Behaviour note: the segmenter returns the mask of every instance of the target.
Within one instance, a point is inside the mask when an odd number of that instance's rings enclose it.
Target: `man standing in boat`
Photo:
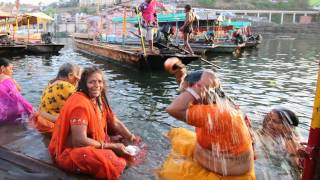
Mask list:
[[[156,10],[157,7],[159,7],[164,10],[167,11],[167,10],[162,3],[161,3],[156,0],[145,0],[139,7],[139,11],[141,11],[142,12],[143,20],[142,24],[143,26],[146,30],[146,41],[148,41],[149,45],[150,52],[153,53],[154,53],[153,42],[153,29],[158,26]]]
[[[196,21],[197,21],[197,29],[196,33],[198,31],[199,25],[198,19],[195,14],[192,10],[190,5],[186,5],[185,8],[185,12],[186,16],[185,21],[182,27],[180,27],[180,31],[183,32],[184,44],[185,49],[189,52],[189,53],[194,54],[194,53],[189,43],[190,35],[192,34],[193,30],[193,22]]]

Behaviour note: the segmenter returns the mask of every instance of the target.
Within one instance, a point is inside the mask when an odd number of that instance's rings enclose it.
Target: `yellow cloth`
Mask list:
[[[60,111],[68,97],[73,94],[76,90],[75,86],[70,83],[66,81],[59,81],[55,83],[47,86],[42,95],[41,101],[40,104],[41,104],[40,109],[41,111],[46,112],[52,115],[57,116],[59,115]]]
[[[163,165],[163,166],[158,172],[160,179],[171,180],[190,180],[194,179],[199,180],[254,180],[256,179],[255,175],[254,168],[246,174],[241,176],[222,176],[209,171],[203,168],[198,164],[192,160],[193,153],[196,143],[196,135],[195,133],[183,128],[174,128],[168,133],[168,137],[171,141],[172,145],[172,150],[168,158]]]

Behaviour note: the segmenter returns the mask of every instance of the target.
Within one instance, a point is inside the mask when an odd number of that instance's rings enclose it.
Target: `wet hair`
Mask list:
[[[176,63],[172,66],[172,70],[174,70],[174,71],[178,69],[182,69],[187,67],[182,63]]]
[[[191,86],[200,80],[203,73],[203,70],[198,70],[200,71],[194,71],[187,74],[184,80],[190,84],[190,86]]]
[[[186,9],[184,10],[190,11],[191,10],[191,6],[188,4],[187,5],[186,4],[184,8]]]
[[[75,64],[69,63],[64,63],[64,64],[60,66],[57,76],[49,82],[50,84],[57,80],[61,79],[68,78],[68,76],[70,73],[74,73],[76,70],[80,70],[80,66]]]
[[[89,96],[89,90],[87,86],[87,83],[88,79],[92,74],[97,73],[102,74],[103,86],[101,94],[101,99],[109,108],[109,104],[106,95],[106,82],[104,78],[103,73],[98,67],[92,66],[94,67],[88,67],[84,69],[81,75],[81,77],[78,83],[77,92],[82,92],[87,95],[88,98]],[[99,101],[98,100],[98,104],[101,105],[101,102]]]
[[[220,85],[218,86],[213,89],[209,89],[206,93],[206,96],[202,99],[202,103],[207,104],[213,104],[217,103],[217,98],[219,97],[220,99],[223,98],[227,99],[231,104],[231,105],[236,106],[235,102],[231,98],[227,96]],[[196,71],[193,71],[187,74],[184,80],[186,82],[187,82],[190,87],[197,83],[201,78],[202,74],[203,74],[204,70],[200,70]]]
[[[281,108],[276,108],[272,110],[273,112],[277,113],[282,120],[286,120],[286,124],[287,123],[290,125],[294,126],[298,126],[299,122],[299,120],[295,113],[292,111],[286,108],[280,107]]]
[[[0,68],[2,66],[6,67],[10,65],[10,63],[8,59],[6,58],[0,58]]]

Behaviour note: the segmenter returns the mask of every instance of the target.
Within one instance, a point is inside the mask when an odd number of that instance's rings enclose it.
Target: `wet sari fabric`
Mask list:
[[[172,128],[168,134],[168,137],[171,142],[172,148],[169,156],[158,173],[161,179],[172,180],[180,179],[185,180],[193,179],[206,180],[255,180],[255,175],[254,168],[252,168],[247,172],[242,175],[234,176],[224,176],[206,169],[194,160],[194,153],[197,144],[204,148],[220,154],[228,155],[235,157],[244,153],[250,152],[252,145],[252,141],[244,120],[240,111],[234,110],[224,111],[220,109],[219,110],[215,104],[206,105],[200,104],[189,105],[187,112],[186,122],[191,125],[196,127],[196,133],[183,128]],[[228,162],[223,160],[222,160],[222,162]],[[214,162],[218,164],[220,162]]]
[[[31,104],[25,99],[17,89],[15,84],[12,79],[8,78],[9,79],[5,79],[0,82],[0,123],[3,122],[14,122],[21,117],[25,115],[27,116],[31,114],[33,109]]]
[[[61,81],[47,86],[45,89],[42,95],[40,105],[40,111],[48,113],[55,116],[58,116],[66,100],[74,93],[76,89],[75,86],[65,81]],[[52,133],[55,124],[51,121],[43,117],[37,113],[34,118],[33,117],[35,127],[37,128],[39,132],[46,133]]]
[[[161,168],[157,171],[157,175],[164,180],[189,180],[193,179],[198,180],[255,180],[256,178],[254,168],[253,168],[248,172],[242,175],[236,176],[223,176],[216,173],[210,171],[204,168],[198,163],[193,159],[193,154],[196,144],[197,140],[196,134],[189,130],[182,128],[174,128],[169,131],[168,136],[172,146],[171,151],[168,157]]]
[[[113,115],[110,109],[104,106],[103,110],[102,119],[97,114],[97,109],[85,94],[78,92],[69,97],[69,98],[66,102],[57,120],[55,129],[54,129],[51,141],[49,145],[49,153],[56,164],[61,168],[67,171],[89,174],[97,178],[108,179],[118,179],[120,176],[126,165],[126,161],[122,158],[118,157],[112,150],[104,149],[97,149],[91,146],[83,147],[67,147],[66,144],[68,136],[70,136],[71,126],[74,125],[87,125],[87,136],[95,140],[102,142],[109,142],[109,137],[106,133],[108,124],[113,120]]]
[[[238,155],[251,149],[252,145],[252,141],[247,127],[241,113],[237,110],[220,110],[215,104],[205,105],[191,105],[188,110],[187,117],[187,123],[191,125],[196,127],[197,141],[203,148],[207,149],[211,149],[213,148],[218,151],[224,153],[229,153],[234,155]]]

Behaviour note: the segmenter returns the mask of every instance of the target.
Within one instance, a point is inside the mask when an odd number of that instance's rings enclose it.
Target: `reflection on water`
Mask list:
[[[23,95],[37,108],[42,91],[50,79],[54,78],[60,65],[66,62],[78,63],[82,66],[87,66],[95,64],[102,68],[106,75],[109,88],[108,92],[112,108],[117,114],[133,132],[141,136],[148,146],[148,156],[145,163],[137,167],[128,168],[122,177],[124,179],[154,179],[153,170],[162,164],[170,149],[170,144],[163,135],[172,127],[185,127],[190,129],[189,126],[170,117],[164,110],[177,94],[177,87],[174,78],[163,72],[154,72],[144,73],[122,67],[90,57],[84,56],[73,50],[70,39],[60,39],[68,45],[61,51],[60,55],[46,56],[26,56],[14,57],[12,61],[15,69],[14,77],[23,86]],[[318,40],[278,40],[267,37],[259,47],[260,48],[244,52],[242,56],[237,58],[222,55],[208,58],[223,68],[217,72],[223,84],[224,90],[240,104],[242,109],[250,116],[255,129],[261,127],[262,119],[261,115],[275,105],[282,105],[295,111],[304,125],[297,129],[305,141],[308,136],[308,127],[311,115],[316,82],[317,65],[320,54]],[[256,165],[257,179],[263,179],[262,171],[273,171],[279,167],[257,160]],[[192,70],[211,67],[199,61],[189,65],[187,69]],[[24,134],[24,136],[39,137],[32,134]],[[289,179],[293,179],[289,175],[285,175]]]

